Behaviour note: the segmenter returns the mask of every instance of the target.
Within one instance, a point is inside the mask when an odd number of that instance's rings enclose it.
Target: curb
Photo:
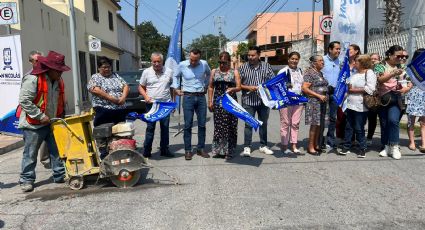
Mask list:
[[[2,155],[8,152],[12,151],[21,147],[24,146],[24,141],[22,140],[18,140],[20,141],[17,141],[13,143],[6,146],[0,148],[0,155]]]

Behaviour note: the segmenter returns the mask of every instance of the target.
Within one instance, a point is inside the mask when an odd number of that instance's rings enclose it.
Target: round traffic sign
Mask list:
[[[319,27],[320,29],[320,33],[322,34],[329,35],[331,33],[332,23],[332,16],[328,15],[323,15],[325,16],[321,16],[320,21]]]
[[[4,20],[9,20],[13,18],[13,13],[12,9],[8,7],[3,7],[5,8],[0,9],[0,17]]]
[[[97,42],[92,42],[91,45],[92,49],[98,49],[99,47],[99,43]]]

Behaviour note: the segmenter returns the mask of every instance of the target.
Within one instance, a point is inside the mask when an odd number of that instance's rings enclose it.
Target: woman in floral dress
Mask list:
[[[217,97],[219,97],[227,93],[237,101],[236,92],[241,90],[240,76],[238,71],[230,68],[230,63],[231,61],[229,52],[221,52],[219,55],[219,68],[212,70],[208,90],[208,107],[210,111],[214,113],[213,117],[214,121],[214,133],[212,147],[213,158],[220,158],[231,159],[233,156],[237,141],[237,117],[229,113],[222,108],[220,104],[216,102]]]

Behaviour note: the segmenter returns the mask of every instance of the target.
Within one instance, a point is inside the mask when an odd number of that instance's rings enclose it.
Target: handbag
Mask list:
[[[376,84],[375,90],[372,95],[365,93],[363,96],[363,103],[366,108],[370,110],[375,111],[381,106],[387,106],[391,100],[385,103],[382,103],[381,98],[378,93],[378,89],[377,91],[378,85],[378,81]],[[365,74],[365,81],[367,85],[367,71]]]

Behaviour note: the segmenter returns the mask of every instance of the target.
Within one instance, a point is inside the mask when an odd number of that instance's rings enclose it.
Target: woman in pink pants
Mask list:
[[[294,153],[296,154],[303,155],[297,147],[297,141],[298,137],[299,125],[304,106],[302,105],[296,105],[290,106],[280,109],[280,128],[282,151],[286,154]],[[289,91],[293,92],[297,94],[301,94],[302,92],[301,87],[303,83],[303,75],[301,70],[298,65],[300,58],[300,54],[297,52],[291,52],[289,55],[288,64],[289,65],[280,70],[278,74],[285,72],[288,77],[288,82],[287,84]],[[291,144],[291,149],[288,149],[288,142],[292,143]]]

